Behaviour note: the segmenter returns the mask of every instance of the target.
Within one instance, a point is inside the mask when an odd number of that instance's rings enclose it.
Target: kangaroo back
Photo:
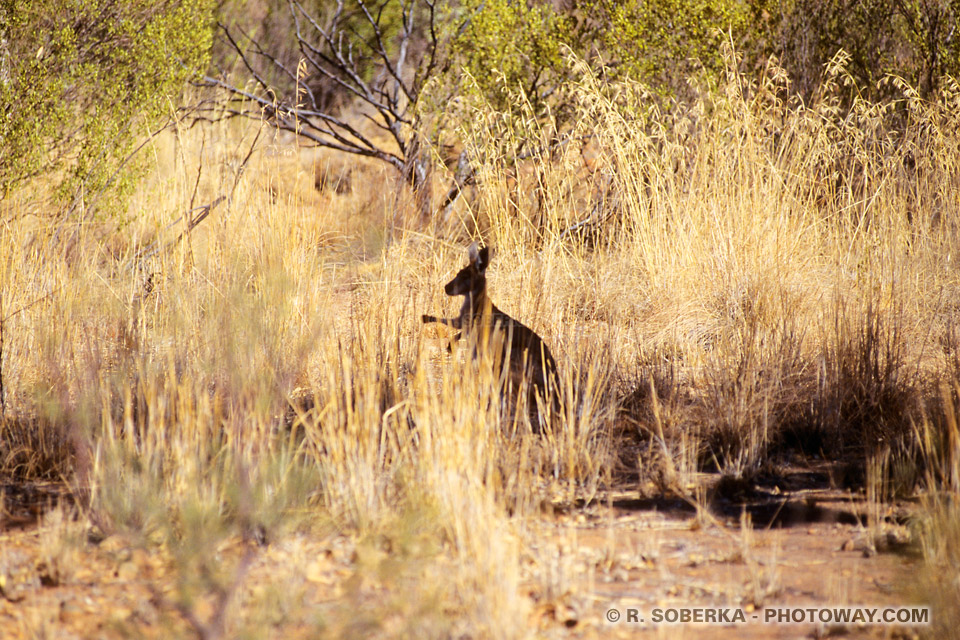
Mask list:
[[[531,422],[535,431],[540,432],[540,422],[536,401],[546,403],[548,397],[553,398],[553,407],[557,408],[558,377],[556,363],[546,344],[536,332],[497,308],[487,296],[486,270],[489,265],[490,255],[489,247],[478,248],[475,242],[468,249],[468,264],[444,287],[447,295],[465,297],[458,317],[448,319],[427,315],[422,316],[423,322],[439,322],[459,330],[454,339],[461,339],[465,331],[475,345],[474,357],[488,357],[497,344],[501,345],[502,362],[510,368],[512,386],[517,389],[526,383]]]

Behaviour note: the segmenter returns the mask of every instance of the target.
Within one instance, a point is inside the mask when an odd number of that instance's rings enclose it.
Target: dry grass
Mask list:
[[[923,488],[929,515],[920,538],[931,567],[956,566],[958,548],[955,395],[941,403],[940,384],[955,384],[958,273],[953,260],[960,200],[960,88],[949,84],[936,103],[922,103],[908,86],[897,104],[839,106],[849,91],[837,69],[810,106],[785,101],[782,75],[772,66],[761,83],[737,76],[701,102],[669,112],[652,111],[639,85],[600,86],[588,74],[569,91],[582,112],[565,145],[549,147],[554,131],[465,102],[457,133],[478,163],[478,183],[447,217],[424,225],[390,175],[362,162],[350,168],[281,137],[263,143],[238,175],[253,133],[231,122],[157,141],[152,171],[134,195],[125,220],[84,218],[64,222],[32,213],[24,192],[2,202],[0,237],[5,413],[0,434],[0,467],[20,479],[62,477],[75,486],[85,515],[107,534],[122,535],[167,559],[177,587],[157,599],[201,637],[235,636],[289,625],[339,636],[370,632],[417,636],[521,637],[532,606],[521,565],[538,546],[536,516],[545,508],[589,503],[615,487],[692,494],[697,471],[714,469],[734,478],[751,478],[793,456],[852,461],[852,485],[871,483],[878,501]],[[479,237],[496,246],[489,286],[497,305],[541,333],[557,357],[562,378],[561,411],[543,439],[501,411],[498,372],[457,352],[448,357],[442,331],[421,326],[419,314],[452,310],[440,287],[460,266],[466,240]],[[278,606],[303,577],[277,576],[260,591],[239,587],[256,568],[256,542],[339,535],[348,541],[359,578],[318,618]],[[539,606],[568,607],[571,589],[560,566],[537,574]],[[180,213],[230,191],[233,197],[178,243]],[[748,597],[763,602],[778,586],[774,569],[757,572]],[[522,140],[541,153],[519,163],[507,162],[503,150]],[[63,551],[50,558],[51,570],[64,580]]]

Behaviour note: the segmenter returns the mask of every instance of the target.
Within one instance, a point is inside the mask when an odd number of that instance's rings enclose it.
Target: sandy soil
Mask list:
[[[864,525],[868,505],[854,494],[781,480],[763,486],[741,487],[734,499],[713,495],[707,515],[682,499],[642,499],[627,491],[607,496],[603,503],[551,507],[521,526],[526,543],[521,559],[529,616],[519,623],[533,635],[544,637],[804,638],[840,635],[850,638],[914,637],[917,630],[890,626],[763,623],[765,611],[777,607],[866,605],[883,607],[916,604],[909,595],[912,575],[919,562],[902,525],[911,505],[889,505],[882,508],[883,525]],[[173,603],[175,593],[167,561],[115,535],[102,540],[82,540],[50,561],[50,539],[23,494],[7,490],[7,514],[0,537],[0,634],[3,638],[186,637],[194,635]],[[215,551],[225,558],[246,557],[250,564],[235,592],[238,600],[262,597],[274,584],[297,610],[269,632],[270,637],[315,637],[310,621],[335,610],[346,593],[357,604],[378,596],[379,585],[356,581],[356,543],[344,535],[296,535],[262,544],[237,540]],[[668,624],[652,620],[657,611],[723,608],[730,617],[743,613],[743,623]],[[192,611],[201,622],[213,614],[214,603],[200,600]],[[58,495],[56,486],[32,493],[33,498]],[[749,513],[752,527],[742,529],[743,512]]]

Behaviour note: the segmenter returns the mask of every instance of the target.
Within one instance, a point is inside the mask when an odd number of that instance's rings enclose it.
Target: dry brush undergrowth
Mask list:
[[[3,202],[0,259],[4,413],[0,449],[3,472],[21,479],[62,478],[74,485],[81,510],[106,534],[119,533],[165,556],[177,586],[155,596],[204,638],[281,625],[405,635],[404,621],[418,620],[418,634],[522,635],[530,598],[568,598],[570,587],[547,567],[527,575],[520,570],[542,506],[592,500],[615,485],[685,492],[694,471],[713,468],[738,479],[773,470],[790,456],[850,461],[855,485],[882,461],[885,498],[923,488],[930,507],[919,536],[932,568],[957,567],[956,497],[957,270],[953,259],[960,202],[960,87],[950,84],[930,103],[900,82],[901,101],[877,105],[860,100],[837,59],[812,105],[789,99],[783,75],[773,64],[758,83],[735,73],[695,104],[656,108],[641,85],[602,83],[586,71],[567,90],[580,112],[575,130],[561,132],[466,99],[450,105],[459,136],[475,163],[476,177],[467,194],[426,229],[387,175],[360,163],[341,188],[329,189],[330,160],[278,137],[246,157],[251,133],[227,122],[157,142],[154,172],[132,197],[128,221],[87,219],[58,223],[16,193]],[[420,315],[454,308],[440,286],[459,268],[466,240],[480,236],[495,246],[489,286],[497,305],[538,330],[559,358],[562,403],[549,434],[537,439],[501,409],[495,372],[445,348],[447,333],[420,324]],[[298,573],[275,577],[277,591],[257,594],[240,588],[261,543],[309,534],[351,539],[359,579],[317,614],[288,607],[277,617],[278,593],[299,593]],[[180,239],[179,213],[228,193],[229,198]],[[247,541],[237,554],[219,553],[235,537]],[[526,149],[524,161],[508,160],[516,147]]]

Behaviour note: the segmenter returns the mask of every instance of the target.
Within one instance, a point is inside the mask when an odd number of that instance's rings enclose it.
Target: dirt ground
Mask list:
[[[883,524],[867,526],[868,504],[855,494],[782,479],[764,486],[740,487],[733,497],[711,496],[709,514],[683,498],[641,499],[636,492],[612,494],[595,504],[549,507],[523,526],[522,593],[529,598],[528,619],[519,623],[531,636],[591,638],[665,637],[670,638],[910,638],[923,629],[892,626],[763,623],[764,611],[777,607],[868,605],[872,607],[916,605],[910,596],[911,575],[919,563],[902,524],[910,511],[910,504],[882,507]],[[68,551],[44,548],[55,543],[22,494],[7,488],[7,513],[0,538],[0,635],[4,638],[191,637],[184,614],[205,621],[214,611],[213,601],[198,601],[189,614],[171,604],[176,596],[166,560],[115,535],[101,540],[81,539]],[[236,540],[215,552],[225,557],[246,557],[249,564],[236,599],[269,597],[270,588],[280,591],[280,624],[267,623],[267,637],[315,637],[317,620],[334,611],[348,595],[355,606],[382,596],[383,586],[358,577],[356,543],[344,534],[313,536],[301,533],[264,544]],[[670,624],[652,619],[668,610],[723,609],[732,617],[741,612],[744,622]],[[327,634],[356,637],[357,628],[324,625]],[[56,486],[33,490],[33,498],[56,496]],[[392,635],[382,624],[372,635]]]

